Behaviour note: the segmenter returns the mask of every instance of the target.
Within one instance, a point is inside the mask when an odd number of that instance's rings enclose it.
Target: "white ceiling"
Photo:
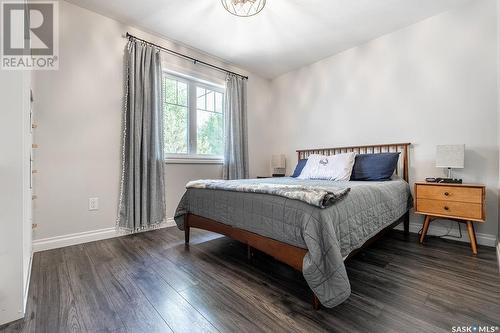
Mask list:
[[[73,3],[119,20],[125,23],[146,29],[218,57],[268,78],[273,78],[279,75],[347,49],[385,34],[399,29],[462,4],[470,0],[267,0],[267,4],[263,11],[257,15],[249,18],[240,18],[226,12],[219,0],[68,0]]]

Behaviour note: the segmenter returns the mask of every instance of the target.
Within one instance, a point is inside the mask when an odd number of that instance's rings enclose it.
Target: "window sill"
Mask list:
[[[206,158],[200,157],[201,158],[195,157],[187,157],[185,158],[166,158],[165,163],[168,164],[217,164],[221,165],[224,164],[224,160],[220,158],[212,158],[208,157]]]

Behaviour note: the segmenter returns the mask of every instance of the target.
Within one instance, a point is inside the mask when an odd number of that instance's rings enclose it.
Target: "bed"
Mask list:
[[[333,155],[348,152],[354,152],[362,154],[374,154],[386,152],[401,152],[400,159],[394,175],[389,181],[377,182],[336,182],[320,180],[303,180],[290,177],[231,181],[242,186],[296,186],[325,189],[332,193],[347,193],[326,208],[320,208],[305,202],[267,193],[255,193],[203,188],[188,188],[176,210],[175,219],[178,227],[185,232],[185,243],[189,244],[189,228],[198,228],[218,233],[247,244],[249,253],[254,248],[268,254],[302,272],[313,293],[313,306],[317,309],[321,304],[327,307],[333,307],[345,301],[350,296],[350,286],[344,262],[379,237],[386,231],[403,222],[406,236],[409,231],[409,209],[413,206],[408,180],[409,160],[408,155],[410,143],[301,150],[297,151],[299,161],[312,154]]]

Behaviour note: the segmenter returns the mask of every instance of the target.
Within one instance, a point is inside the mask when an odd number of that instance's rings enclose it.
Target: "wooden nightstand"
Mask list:
[[[472,251],[475,256],[477,253],[477,244],[473,222],[485,222],[485,185],[461,184],[449,184],[439,183],[417,182],[415,185],[415,213],[425,215],[422,232],[420,238],[420,243],[423,243],[431,221],[437,219],[448,219],[460,222],[466,223]]]

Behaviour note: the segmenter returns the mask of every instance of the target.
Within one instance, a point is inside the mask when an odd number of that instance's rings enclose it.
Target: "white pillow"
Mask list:
[[[342,181],[349,181],[351,176],[356,154],[354,151],[350,153],[338,154],[337,155],[327,156],[315,154],[309,156],[307,162],[298,178],[301,179],[318,179]]]

